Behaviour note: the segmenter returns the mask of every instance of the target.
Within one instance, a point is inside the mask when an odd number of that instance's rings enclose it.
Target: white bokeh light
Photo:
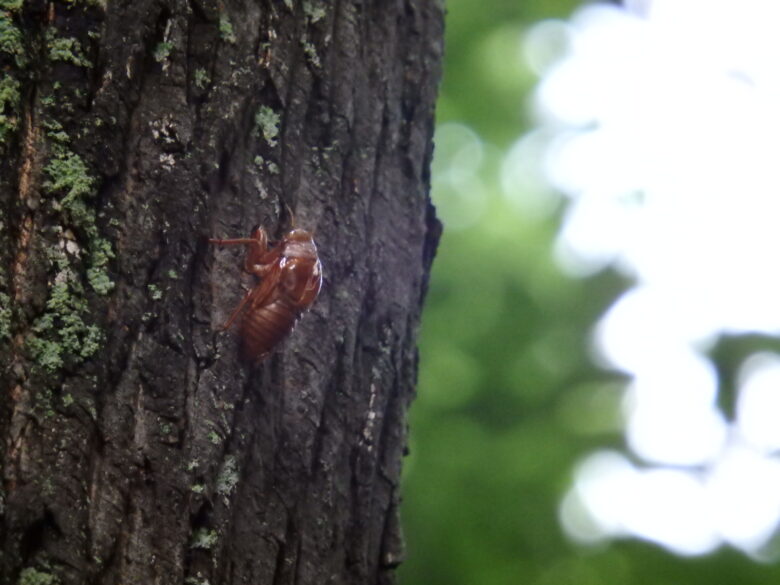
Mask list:
[[[763,353],[746,360],[739,375],[736,421],[728,422],[717,406],[718,377],[706,353],[721,336],[747,334],[780,335],[780,272],[775,268],[780,232],[776,226],[780,211],[780,38],[774,27],[780,19],[780,3],[773,0],[633,0],[624,8],[598,4],[580,10],[568,23],[545,23],[530,36],[529,56],[537,63],[546,63],[545,34],[555,47],[568,46],[568,54],[545,71],[534,104],[544,136],[551,136],[543,164],[548,179],[570,199],[556,248],[562,267],[582,276],[610,266],[633,278],[637,285],[614,303],[596,328],[595,342],[599,361],[631,376],[625,407],[627,445],[644,461],[638,466],[616,453],[596,453],[579,468],[574,486],[560,508],[564,526],[574,538],[584,541],[633,536],[652,541],[680,554],[704,554],[725,543],[757,556],[780,524],[780,357]]]
[[[766,413],[780,413],[780,356],[762,353],[753,356],[744,364],[740,377],[740,390],[737,406],[739,431],[747,443],[766,452],[780,451],[780,426],[775,418]]]
[[[739,441],[735,441],[708,473],[707,497],[718,535],[725,541],[749,553],[759,552],[774,532],[780,519],[780,460],[767,457]]]

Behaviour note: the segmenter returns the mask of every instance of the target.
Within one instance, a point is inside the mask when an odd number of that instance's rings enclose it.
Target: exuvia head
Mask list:
[[[314,242],[312,233],[304,229],[296,228],[287,233],[283,239],[284,255],[288,258],[303,258],[314,259],[318,258],[316,245]]]

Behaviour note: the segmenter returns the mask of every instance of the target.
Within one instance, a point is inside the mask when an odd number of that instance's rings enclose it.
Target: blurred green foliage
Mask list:
[[[622,380],[594,367],[589,340],[591,327],[627,284],[610,271],[585,280],[567,277],[554,265],[552,247],[564,205],[532,172],[514,172],[539,153],[530,148],[509,159],[508,151],[529,127],[527,99],[537,80],[522,56],[523,39],[533,24],[546,18],[567,18],[578,3],[571,0],[448,0],[445,76],[440,97],[432,196],[446,227],[434,265],[421,336],[421,365],[417,399],[411,411],[410,457],[406,460],[403,514],[408,556],[399,573],[402,585],[499,585],[521,583],[544,585],[600,585],[720,583],[763,583],[780,573],[774,566],[759,565],[732,551],[697,559],[678,558],[652,545],[630,540],[596,548],[579,547],[565,538],[558,520],[558,508],[579,459],[599,446],[622,448],[620,408]]]

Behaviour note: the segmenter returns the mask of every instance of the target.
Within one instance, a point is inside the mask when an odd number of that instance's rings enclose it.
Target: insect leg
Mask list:
[[[250,300],[252,305],[263,305],[276,289],[278,278],[275,274],[278,273],[278,269],[274,270],[274,267],[269,267],[269,277],[252,289],[248,291],[223,327],[223,331],[229,329],[244,307]]]
[[[252,303],[253,306],[261,306],[267,303],[269,300],[277,291],[279,283],[280,271],[278,264],[274,264],[267,267],[270,269],[265,272],[264,277],[258,286],[254,289],[255,297]]]
[[[245,295],[237,307],[230,316],[228,320],[222,328],[224,330],[229,329],[232,324],[243,308],[253,295],[256,291],[256,289],[252,289]]]
[[[226,239],[209,239],[208,242],[217,245],[244,245],[249,247],[245,261],[245,270],[250,273],[257,273],[252,267],[259,262],[263,262],[263,257],[268,255],[267,240],[264,230],[260,227],[258,236],[259,237]]]

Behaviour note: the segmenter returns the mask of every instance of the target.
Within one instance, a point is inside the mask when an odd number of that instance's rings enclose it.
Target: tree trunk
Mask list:
[[[436,0],[57,0],[0,0],[0,329],[2,468],[0,583],[29,585],[262,584],[390,583],[403,552],[398,516],[400,466],[406,439],[406,415],[416,380],[416,334],[428,273],[440,229],[428,197],[433,110],[441,57],[442,8]],[[314,231],[326,275],[321,295],[290,337],[259,365],[241,361],[237,331],[219,329],[254,279],[242,271],[244,249],[210,246],[205,237],[246,237],[256,223],[278,238],[291,224],[290,209],[297,226]]]

